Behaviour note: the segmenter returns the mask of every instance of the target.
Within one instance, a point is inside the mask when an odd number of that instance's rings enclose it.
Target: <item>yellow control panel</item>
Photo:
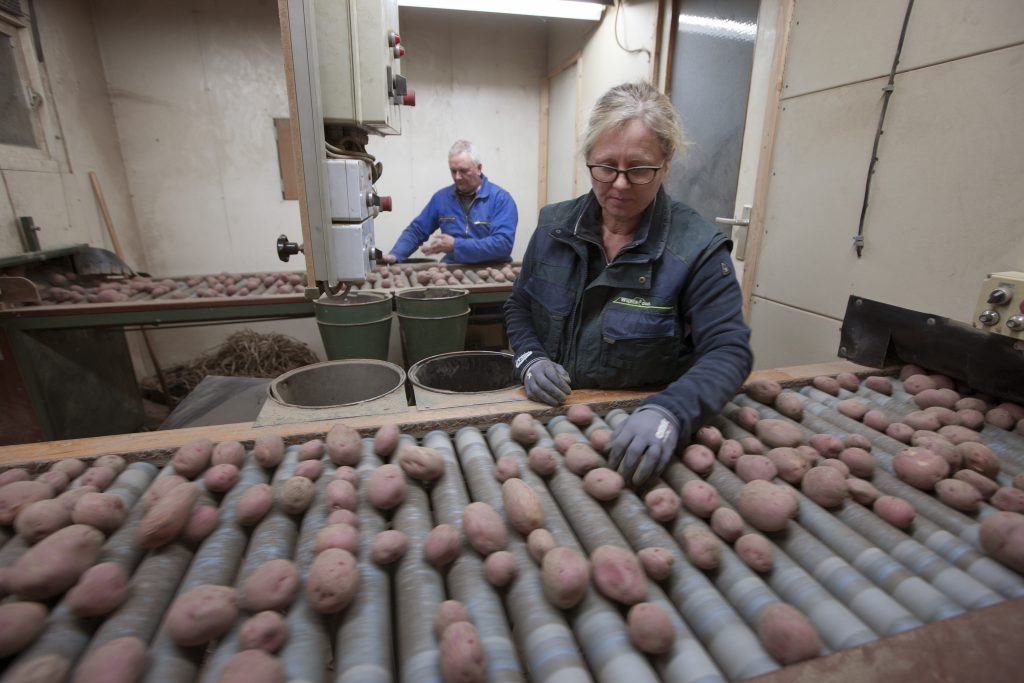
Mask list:
[[[972,320],[973,326],[978,329],[1012,337],[1016,339],[1024,340],[1024,272],[1013,271],[989,274],[982,287]]]

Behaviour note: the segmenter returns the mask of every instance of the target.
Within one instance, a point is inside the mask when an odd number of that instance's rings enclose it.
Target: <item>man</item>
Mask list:
[[[403,232],[386,258],[389,263],[404,261],[436,231],[440,231],[421,249],[425,255],[444,254],[442,261],[448,263],[463,263],[508,262],[511,257],[518,217],[516,204],[508,192],[489,181],[483,173],[479,153],[475,145],[465,140],[458,140],[452,146],[448,155],[448,163],[454,184],[436,192],[428,204]]]

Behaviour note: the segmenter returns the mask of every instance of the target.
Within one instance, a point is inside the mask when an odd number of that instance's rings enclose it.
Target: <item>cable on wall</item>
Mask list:
[[[888,105],[894,89],[894,81],[909,22],[914,0],[908,0],[907,6],[896,51],[887,84],[883,88],[883,101],[868,168],[861,211],[857,233],[853,240],[857,256],[861,258],[864,247],[864,229],[874,168],[878,160],[878,150]]]
[[[624,0],[615,0],[615,14],[613,28],[614,36],[618,47],[628,54],[645,53],[647,56],[649,64],[653,58],[650,51],[645,48],[629,49],[622,43],[619,37],[619,12]]]

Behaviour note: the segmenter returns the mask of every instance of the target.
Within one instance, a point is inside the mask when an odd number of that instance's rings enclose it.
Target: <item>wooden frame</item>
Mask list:
[[[573,181],[572,185],[574,197],[578,192],[578,166],[575,162],[578,150],[581,115],[582,85],[582,52],[578,51],[560,64],[543,79],[540,85],[538,198],[538,206],[545,206],[548,202],[548,162],[550,103],[550,86],[553,79],[567,69],[576,65],[576,107],[574,123]]]

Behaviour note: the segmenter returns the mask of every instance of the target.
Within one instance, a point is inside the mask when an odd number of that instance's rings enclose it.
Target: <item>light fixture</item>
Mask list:
[[[579,0],[398,0],[399,6],[438,9],[473,11],[588,20],[594,21],[599,20],[607,2],[591,2]]]
[[[714,37],[754,41],[758,27],[755,22],[740,22],[718,18],[679,14],[679,30]]]

